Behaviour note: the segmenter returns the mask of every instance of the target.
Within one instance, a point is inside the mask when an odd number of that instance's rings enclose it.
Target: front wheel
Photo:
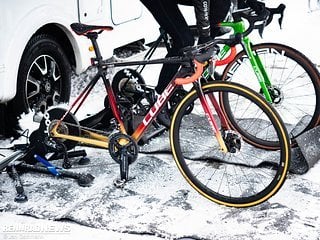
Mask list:
[[[294,49],[285,45],[276,43],[263,43],[251,46],[254,53],[258,58],[263,66],[271,84],[267,87],[272,100],[272,104],[278,112],[285,123],[289,134],[295,145],[294,139],[304,132],[317,126],[320,122],[320,74],[314,65],[306,56]],[[232,62],[227,65],[222,76],[222,80],[240,83],[251,88],[262,95],[262,91],[249,59],[245,51],[241,51]]]
[[[250,89],[238,84],[218,81],[207,84],[202,87],[204,95],[206,99],[223,136],[223,140],[229,151],[222,153],[219,143],[198,96],[196,90],[191,90],[179,104],[173,116],[170,131],[170,142],[174,158],[179,169],[190,185],[206,198],[217,203],[234,207],[250,207],[264,202],[276,193],[284,183],[289,166],[290,154],[290,143],[285,127],[279,116],[270,105],[260,96]],[[233,112],[243,130],[239,132],[228,129],[222,129],[221,120],[216,112],[213,102],[212,97],[218,98],[219,94],[229,95],[233,102]],[[244,139],[247,137],[241,134],[244,132],[258,140],[270,142],[278,146],[278,151],[273,151],[259,148]],[[191,114],[185,111],[193,106]]]

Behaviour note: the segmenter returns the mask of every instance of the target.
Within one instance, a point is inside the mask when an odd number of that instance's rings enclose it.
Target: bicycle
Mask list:
[[[238,82],[251,88],[265,97],[265,99],[275,107],[285,123],[291,139],[292,147],[296,146],[295,138],[320,124],[320,73],[311,61],[304,55],[295,49],[285,45],[277,43],[265,43],[253,44],[248,35],[256,28],[262,34],[264,27],[272,21],[275,14],[280,14],[279,22],[280,26],[281,24],[285,7],[282,3],[276,8],[267,8],[263,6],[261,10],[258,14],[254,11],[250,9],[242,9],[232,13],[233,21],[221,22],[218,27],[231,28],[233,32],[232,34],[237,37],[242,48],[238,54],[235,47],[231,47],[227,45],[223,45],[220,49],[216,66],[222,66],[226,65],[223,70],[220,79],[224,81]],[[134,74],[132,70],[127,69],[119,71],[114,78],[113,85],[114,90],[123,94],[129,94],[125,87],[126,76],[122,71],[131,71],[130,74]],[[170,47],[170,38],[162,29],[158,38],[147,53],[144,59],[150,59],[155,50],[162,41],[168,50]],[[143,66],[136,70],[135,76],[141,86],[145,84],[143,79],[139,75],[143,71]],[[206,69],[202,76],[204,80],[211,81],[215,78],[208,72],[212,70]],[[242,131],[232,120],[232,115],[227,113],[227,118],[229,115],[229,122],[235,130]],[[269,145],[263,146],[261,143],[259,147],[264,147],[268,149],[274,149],[274,147]],[[221,104],[224,111],[228,111],[228,107],[224,107],[225,104]],[[246,27],[245,20],[250,24]],[[220,102],[224,102],[223,98],[220,98]],[[253,81],[250,79],[256,79],[259,81]],[[249,135],[247,140],[251,140]],[[256,140],[252,140],[253,145]]]
[[[235,207],[247,207],[255,205],[267,200],[277,192],[284,183],[288,169],[290,156],[290,144],[288,135],[282,121],[271,105],[255,92],[246,87],[239,84],[219,81],[203,84],[199,80],[205,65],[210,62],[214,63],[215,47],[218,43],[224,43],[232,45],[236,39],[217,39],[205,44],[184,49],[184,56],[150,60],[119,62],[108,62],[102,58],[97,41],[98,35],[105,30],[109,31],[113,28],[106,26],[93,26],[75,23],[70,26],[76,34],[90,38],[96,56],[92,60],[92,65],[98,69],[96,74],[67,110],[59,108],[52,108],[45,113],[38,130],[42,141],[57,142],[64,145],[66,149],[71,149],[79,143],[108,150],[110,155],[120,166],[120,178],[115,181],[116,187],[122,187],[129,179],[129,165],[136,161],[138,154],[138,142],[146,131],[153,123],[157,116],[174,92],[179,86],[192,83],[193,87],[186,95],[177,106],[172,118],[170,130],[170,143],[174,159],[180,171],[190,185],[203,196],[217,203]],[[115,67],[119,67],[148,64],[162,64],[165,63],[182,64],[180,69],[161,95],[156,100],[152,97],[154,90],[146,87],[142,88],[140,99],[133,104],[127,96],[115,95],[110,83],[112,72]],[[75,115],[82,105],[99,79],[103,81],[106,89],[108,102],[114,117],[114,127],[110,132],[81,126]],[[257,148],[243,140],[242,136],[230,127],[223,111],[220,107],[217,98],[218,94],[223,94],[234,102],[242,103],[234,106],[229,109],[240,122],[239,125],[258,140],[278,145],[278,151],[268,151]],[[136,128],[132,128],[132,114],[141,114],[145,115]],[[151,102],[146,111],[146,102]],[[203,133],[210,134],[204,139]]]

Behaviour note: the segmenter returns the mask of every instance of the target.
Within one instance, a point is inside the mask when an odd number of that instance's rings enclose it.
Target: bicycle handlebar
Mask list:
[[[236,45],[239,40],[238,38],[234,36],[230,36],[230,38],[226,39],[218,38],[196,46],[190,46],[183,49],[182,51],[185,58],[186,59],[192,60],[195,65],[196,71],[191,76],[184,78],[177,78],[176,77],[175,82],[177,85],[181,85],[191,83],[195,81],[200,78],[203,72],[203,69],[205,64],[204,63],[213,57],[217,52],[216,46],[219,44],[225,44],[231,46],[232,46]]]
[[[270,8],[266,7],[264,3],[260,2],[256,2],[256,6],[254,9],[250,8],[241,9],[232,13],[232,15],[235,21],[241,21],[242,18],[246,19],[249,23],[249,26],[243,34],[242,32],[242,36],[246,36],[250,33],[255,29],[259,30],[260,35],[262,35],[265,26],[269,25],[272,21],[275,14],[280,14],[279,21],[280,28],[282,23],[285,8],[285,4],[281,4],[276,8]]]
[[[199,62],[196,60],[194,60],[195,66],[196,64],[196,69],[195,73],[190,76],[191,77],[181,78],[177,78],[175,79],[175,83],[178,85],[182,85],[192,83],[199,79],[201,76],[203,72],[203,70],[204,64]]]
[[[232,35],[228,37],[230,38],[216,38],[205,43],[194,46],[189,46],[182,49],[182,54],[187,57],[193,59],[193,58],[200,62],[204,62],[211,58],[213,55],[217,53],[216,45],[220,44],[224,44],[230,46],[234,46],[239,43],[241,39],[237,36],[232,36]]]
[[[246,36],[250,34],[254,29],[258,29],[260,34],[261,35],[263,31],[270,13],[264,5],[261,5],[261,7],[258,13],[250,8],[242,9],[239,11],[235,11],[232,15],[235,21],[241,21],[242,18],[246,19],[249,23],[249,27],[242,33],[242,36]]]
[[[230,47],[230,54],[226,58],[219,60],[220,59],[216,60],[215,66],[222,66],[227,64],[231,62],[235,57],[237,53],[236,47],[235,46],[231,46],[233,47]]]

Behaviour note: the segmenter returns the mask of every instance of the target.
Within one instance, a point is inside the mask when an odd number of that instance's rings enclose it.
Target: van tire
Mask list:
[[[68,102],[70,95],[71,66],[69,61],[61,46],[55,38],[47,34],[40,34],[32,37],[28,43],[25,49],[19,66],[17,84],[17,93],[12,102],[13,106],[13,110],[17,116],[24,112],[27,113],[32,109],[36,112],[40,111],[44,112],[48,107],[63,102]]]

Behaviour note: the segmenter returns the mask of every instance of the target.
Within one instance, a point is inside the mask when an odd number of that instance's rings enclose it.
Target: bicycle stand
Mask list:
[[[74,172],[55,166],[51,163],[45,158],[35,153],[33,147],[26,144],[20,144],[22,145],[12,147],[17,150],[5,158],[0,161],[1,170],[5,169],[8,174],[12,179],[17,193],[14,199],[14,201],[21,203],[28,200],[24,190],[20,175],[23,173],[30,172],[40,173],[52,175],[56,177],[63,178],[69,178],[76,179],[80,187],[87,187],[91,185],[94,179],[94,176],[88,173],[80,173]],[[78,151],[66,152],[64,153],[54,152],[49,159],[52,160],[56,160],[63,159],[65,164],[65,160],[67,159],[69,163],[69,158],[82,157],[79,162],[79,164],[86,164],[90,161],[86,157],[86,153],[83,149]],[[34,159],[38,162],[42,164],[41,166],[34,164],[30,164],[30,162],[34,163]],[[32,157],[33,159],[29,159]]]
[[[150,140],[161,135],[163,132],[167,130],[167,128],[163,126],[158,127],[160,128],[156,128],[151,132],[149,134],[149,132],[142,137],[139,141],[138,144],[141,145],[147,144]]]
[[[19,203],[26,202],[28,199],[24,191],[23,185],[20,177],[17,171],[15,166],[13,165],[6,167],[6,170],[9,175],[13,180],[16,191],[16,196],[14,199],[15,202],[21,202]]]

